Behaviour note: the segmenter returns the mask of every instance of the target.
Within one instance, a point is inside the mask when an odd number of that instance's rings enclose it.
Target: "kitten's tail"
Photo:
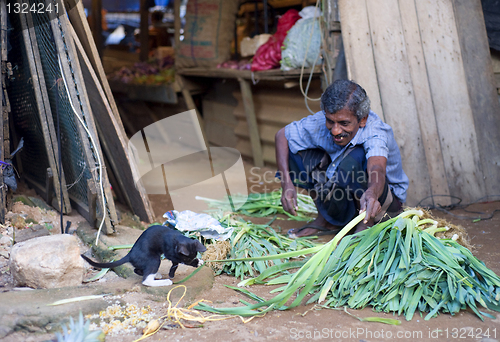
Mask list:
[[[98,268],[114,268],[123,264],[127,262],[129,262],[129,255],[127,255],[121,259],[113,262],[107,263],[98,263],[92,260],[86,256],[82,254],[81,253],[81,257],[85,260],[91,265]]]

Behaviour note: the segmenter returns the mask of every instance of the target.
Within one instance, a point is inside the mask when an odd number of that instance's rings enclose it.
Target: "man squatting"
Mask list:
[[[297,200],[296,186],[306,189],[315,202],[318,213],[317,219],[302,227],[289,230],[287,235],[294,237],[331,234],[335,234],[361,211],[366,211],[366,218],[356,226],[356,232],[366,229],[383,218],[386,212],[390,217],[400,212],[405,201],[409,180],[402,168],[401,155],[391,127],[383,122],[370,108],[370,101],[364,89],[356,83],[346,80],[337,80],[327,88],[321,97],[321,111],[294,122],[281,129],[275,136],[276,154],[278,169],[277,176],[281,178],[282,194],[281,200],[284,210],[296,216]]]

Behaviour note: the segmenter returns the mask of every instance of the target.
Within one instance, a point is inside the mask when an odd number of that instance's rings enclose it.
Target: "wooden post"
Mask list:
[[[6,79],[7,45],[7,21],[6,2],[1,0],[0,5],[0,23],[1,27],[0,40],[1,51],[0,60],[0,93],[1,91],[0,98],[0,160],[4,161],[7,154],[5,147],[4,140],[5,139],[4,132],[8,131],[8,115],[4,115],[4,110],[6,113],[6,108],[3,107],[4,98],[7,94],[4,89]],[[0,223],[4,225],[7,204],[6,199],[6,187],[3,181],[3,167],[0,167]]]
[[[254,161],[255,166],[262,167],[264,166],[263,156],[261,143],[258,128],[251,89],[251,87],[248,81],[242,78],[238,78],[240,85],[247,123],[248,123],[250,139],[252,149],[252,153]]]
[[[175,29],[174,35],[175,41],[175,45],[174,47],[176,51],[178,51],[180,42],[180,33],[181,25],[180,10],[180,6],[181,0],[174,0],[174,31]]]
[[[149,10],[147,7],[147,0],[140,0],[140,39],[139,37],[140,45],[140,60],[145,62],[148,58],[149,52]]]
[[[175,78],[181,91],[181,92],[186,103],[187,108],[190,110],[195,110],[202,129],[203,131],[204,127],[204,121],[199,112],[194,102],[190,92],[185,85],[184,78],[182,75],[176,74]]]
[[[88,221],[91,226],[95,227],[96,223],[97,197],[97,192],[94,181],[92,179],[88,179],[87,182],[87,188],[88,210]],[[107,226],[102,227],[106,230],[106,227]],[[105,231],[103,232],[107,234],[107,232]]]
[[[53,173],[51,168],[47,168],[46,177],[46,185],[45,183],[46,191],[46,201],[48,205],[52,205],[54,188],[54,183],[53,185],[54,180]],[[59,202],[57,207],[59,208],[60,212],[61,211],[60,204]]]
[[[100,56],[102,54],[103,43],[102,28],[102,0],[92,0],[91,7],[91,14],[92,34]]]

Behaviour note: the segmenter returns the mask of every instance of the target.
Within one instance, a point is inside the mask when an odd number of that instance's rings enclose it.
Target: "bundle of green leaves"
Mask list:
[[[306,296],[310,295],[309,303],[317,301],[331,307],[347,306],[356,309],[371,305],[376,311],[393,312],[404,315],[410,321],[417,309],[422,312],[427,312],[426,321],[440,312],[454,314],[469,307],[483,320],[483,316],[495,318],[477,307],[481,306],[486,310],[500,311],[500,278],[489,269],[468,250],[452,239],[437,239],[432,235],[441,229],[434,226],[426,228],[430,220],[420,220],[424,212],[417,210],[407,210],[397,217],[353,235],[345,235],[365,217],[363,212],[347,225],[336,237],[326,244],[297,252],[291,252],[275,256],[247,259],[246,261],[264,261],[276,258],[293,257],[300,253],[314,253],[295,273],[286,274],[277,267],[263,271],[259,277],[245,280],[239,285],[250,285],[254,283],[279,284],[287,284],[274,291],[282,293],[267,301],[251,295],[258,302],[237,308],[214,308],[202,303],[197,308],[216,313],[249,316],[257,315],[275,309],[283,310],[299,305]],[[289,306],[285,305],[298,290],[298,295]],[[243,259],[233,259],[228,262],[235,262]],[[247,296],[250,291],[242,290]],[[268,281],[272,276],[279,276]]]
[[[281,203],[281,196],[282,190],[266,193],[252,193],[247,196],[237,195],[230,196],[230,200],[236,209],[236,212],[251,217],[263,217],[272,216],[278,214],[283,214],[288,216],[288,219],[300,221],[307,221],[311,220],[313,215],[317,214],[317,210],[313,200],[310,196],[303,194],[297,194],[297,216],[293,216],[284,210]],[[227,200],[219,200],[196,196],[196,199],[206,201],[210,207],[220,211],[232,211],[232,207]]]
[[[254,277],[256,273],[262,273],[274,265],[279,266],[284,271],[290,268],[295,268],[303,264],[304,261],[291,262],[291,258],[285,257],[280,259],[249,261],[244,259],[258,257],[278,255],[293,251],[299,251],[316,246],[311,238],[305,238],[291,239],[282,235],[277,233],[270,225],[272,221],[267,224],[255,224],[249,221],[230,219],[222,222],[230,225],[235,228],[230,239],[231,249],[228,257],[232,259],[242,259],[239,261],[232,261],[225,264],[222,270],[225,273],[242,279],[246,276],[250,276]]]

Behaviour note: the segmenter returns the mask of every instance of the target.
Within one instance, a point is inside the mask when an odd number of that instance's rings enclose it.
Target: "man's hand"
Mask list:
[[[370,220],[376,217],[376,215],[381,211],[381,205],[376,195],[373,190],[369,188],[365,191],[360,200],[360,211],[366,211],[366,215],[364,221],[365,225]]]
[[[385,157],[377,156],[368,157],[367,165],[368,181],[368,188],[364,193],[360,200],[360,211],[366,211],[366,215],[363,222],[366,224],[374,219],[381,210],[381,205],[378,199],[382,194],[385,184],[385,179],[387,160]]]
[[[292,182],[282,182],[282,191],[281,202],[284,210],[289,213],[295,216],[297,215],[296,211],[297,205],[297,193],[295,187]]]

